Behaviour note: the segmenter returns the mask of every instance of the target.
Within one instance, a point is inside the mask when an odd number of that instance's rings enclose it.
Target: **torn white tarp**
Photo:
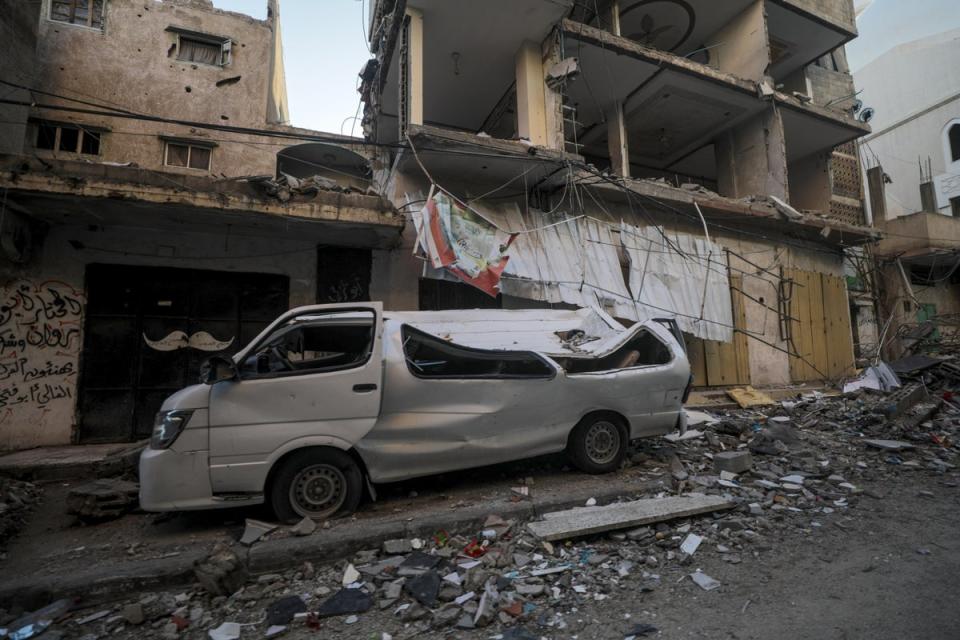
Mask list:
[[[901,387],[901,383],[895,372],[884,362],[879,362],[877,365],[868,367],[861,376],[845,384],[843,388],[843,393],[849,393],[864,388],[887,392]]]
[[[657,317],[674,313],[681,329],[685,332],[706,340],[729,342],[733,339],[733,320],[729,281],[723,249],[714,243],[686,234],[666,233],[656,227],[640,228],[624,223],[621,226],[621,240],[630,260],[630,287],[641,314],[647,317]]]

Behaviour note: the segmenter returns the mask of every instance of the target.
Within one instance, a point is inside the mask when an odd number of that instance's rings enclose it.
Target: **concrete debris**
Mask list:
[[[868,447],[879,449],[886,451],[891,451],[895,452],[904,451],[915,449],[914,445],[909,443],[895,440],[871,439],[867,439],[863,441]]]
[[[22,529],[28,514],[39,500],[42,493],[38,485],[28,482],[6,477],[0,475],[0,551],[2,551],[4,543]]]
[[[296,536],[308,536],[312,534],[316,531],[317,525],[313,519],[305,517],[297,524],[290,528],[291,533]]]
[[[213,640],[239,640],[241,633],[241,627],[239,623],[233,622],[224,622],[219,626],[209,631],[209,637]]]
[[[752,466],[752,458],[749,451],[731,451],[716,453],[713,458],[714,468],[717,472],[727,472],[735,474],[740,474],[750,470]]]
[[[709,576],[698,570],[690,575],[690,578],[700,587],[705,591],[711,591],[720,587],[721,583]]]
[[[685,496],[640,500],[587,509],[575,509],[547,514],[544,521],[528,523],[527,528],[531,533],[541,539],[549,541],[561,540],[594,534],[606,531],[635,527],[641,525],[670,520],[732,508],[733,504],[721,497],[701,494],[691,494]]]
[[[98,522],[118,518],[138,507],[139,484],[117,479],[99,479],[70,490],[66,500],[67,512],[85,522]]]
[[[256,520],[251,519],[247,519],[245,523],[245,529],[239,543],[249,546],[253,544],[269,533],[276,529],[277,525]]]
[[[248,577],[246,566],[230,548],[222,544],[216,546],[208,557],[201,561],[196,562],[194,566],[194,576],[203,588],[214,595],[223,596],[231,595],[243,587]]]
[[[789,531],[838,535],[850,531],[855,512],[863,502],[885,499],[873,481],[924,472],[940,482],[934,491],[915,491],[922,500],[940,496],[956,483],[960,411],[945,402],[931,404],[932,395],[891,419],[890,395],[867,389],[843,396],[799,392],[789,403],[712,412],[697,438],[648,440],[638,443],[625,462],[653,488],[641,500],[603,496],[604,507],[580,494],[574,501],[591,506],[545,513],[542,520],[521,525],[494,513],[480,522],[472,512],[467,526],[442,532],[418,521],[405,530],[414,537],[379,540],[341,560],[309,565],[298,557],[287,571],[251,577],[234,551],[224,544],[193,568],[201,588],[137,596],[105,612],[89,608],[70,619],[70,604],[26,622],[49,636],[61,623],[99,637],[181,639],[206,634],[216,639],[282,636],[348,638],[479,637],[525,639],[544,637],[593,637],[583,623],[592,604],[657,591],[666,599],[682,594],[714,598],[742,592],[744,575],[766,561],[779,562],[777,546]],[[663,632],[625,616],[625,622],[605,620],[604,636],[638,639]],[[534,482],[512,478],[504,486],[530,487]],[[932,542],[922,541],[918,556],[931,555]],[[742,565],[743,571],[723,571],[723,564]],[[944,368],[939,364],[917,375],[930,375]],[[721,589],[710,597],[699,593]]]

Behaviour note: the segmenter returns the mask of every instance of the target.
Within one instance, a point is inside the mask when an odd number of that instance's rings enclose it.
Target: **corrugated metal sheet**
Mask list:
[[[675,314],[678,323],[683,331],[706,340],[729,342],[733,340],[733,320],[728,273],[723,249],[716,244],[688,234],[665,234],[654,227],[637,227],[623,223],[621,227],[621,238],[630,260],[630,287],[639,308],[648,316],[662,314],[667,310]]]
[[[675,316],[683,331],[707,340],[730,342],[733,338],[733,323],[729,285],[724,252],[718,245],[688,234],[671,234],[669,244],[655,227],[637,227],[625,223],[613,224],[586,217],[551,216],[535,210],[524,215],[515,204],[497,208],[474,204],[479,213],[506,232],[519,234],[507,252],[509,260],[500,282],[500,291],[508,295],[551,303],[563,303],[599,310],[619,318],[641,321],[656,317]],[[424,276],[445,279],[440,272],[425,268]],[[623,276],[625,269],[628,273],[629,287]]]

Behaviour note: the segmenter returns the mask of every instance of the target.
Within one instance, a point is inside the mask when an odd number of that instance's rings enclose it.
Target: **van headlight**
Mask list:
[[[166,449],[171,446],[184,429],[193,413],[191,410],[173,410],[171,411],[162,411],[157,414],[155,419],[153,432],[150,443],[150,447],[154,449]]]

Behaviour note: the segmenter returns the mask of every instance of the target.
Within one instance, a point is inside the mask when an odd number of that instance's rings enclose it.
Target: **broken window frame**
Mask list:
[[[489,350],[465,346],[448,341],[405,324],[401,328],[402,349],[404,360],[408,370],[415,378],[426,380],[539,380],[553,380],[557,373],[556,367],[541,355],[531,351],[511,351]],[[412,360],[408,352],[408,345],[411,340],[419,340],[437,347],[461,352],[465,360],[473,354],[478,360],[493,361],[515,361],[528,360],[543,366],[542,373],[530,374],[492,373],[482,374],[447,374],[441,375],[431,374],[425,369],[423,364],[418,364]]]
[[[107,0],[50,0],[46,17],[52,22],[91,29],[98,31],[103,31],[105,19]],[[54,12],[57,5],[67,5],[68,15],[66,19],[56,17]],[[87,16],[83,22],[77,21],[77,12],[85,8]]]
[[[164,166],[173,167],[179,169],[185,169],[210,173],[212,170],[213,149],[218,145],[212,142],[161,136],[161,138],[164,142],[164,149],[163,162]],[[171,146],[180,147],[185,147],[187,150],[187,155],[186,164],[175,164],[170,162],[170,152]],[[196,167],[192,166],[194,149],[203,149],[207,154],[207,158],[206,167]]]
[[[346,371],[361,368],[369,363],[372,356],[377,338],[376,334],[377,318],[376,313],[370,308],[348,308],[319,312],[315,311],[291,318],[271,332],[250,349],[245,359],[237,364],[240,380],[248,380],[278,378]],[[324,366],[286,371],[260,371],[257,362],[269,345],[295,331],[321,326],[331,326],[331,317],[355,315],[360,313],[370,315],[369,338],[366,348],[359,357],[348,363],[328,366]],[[341,324],[348,318],[338,319]]]
[[[179,63],[194,65],[201,65],[216,68],[226,68],[232,63],[232,40],[227,37],[203,33],[177,27],[171,26],[165,30],[175,35],[175,50],[172,55]],[[220,53],[218,61],[214,64],[201,61],[181,58],[184,41],[204,46],[219,47]]]
[[[605,354],[588,357],[577,357],[557,358],[557,363],[564,370],[567,377],[575,378],[581,376],[607,375],[613,373],[627,371],[633,371],[641,369],[653,369],[670,366],[676,358],[675,350],[652,331],[643,327],[613,351]],[[640,363],[626,367],[604,368],[594,370],[578,371],[571,371],[570,366],[574,363],[581,363],[593,361],[602,361],[627,351],[633,343],[645,335],[655,341],[665,350],[669,357],[666,361],[654,363]],[[664,326],[668,331],[671,328]]]
[[[34,149],[55,154],[64,153],[75,155],[94,156],[101,156],[104,129],[97,127],[90,127],[77,124],[30,118],[33,128],[31,135],[32,145]],[[63,131],[76,132],[77,138],[71,148],[60,148],[65,143]],[[41,146],[41,138],[45,131],[54,135],[50,146]],[[92,141],[95,141],[95,151],[83,150],[94,148]]]

